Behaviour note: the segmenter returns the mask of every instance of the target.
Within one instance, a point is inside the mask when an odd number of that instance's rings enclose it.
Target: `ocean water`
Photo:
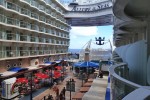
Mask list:
[[[83,49],[69,49],[68,51],[72,53],[78,53]]]

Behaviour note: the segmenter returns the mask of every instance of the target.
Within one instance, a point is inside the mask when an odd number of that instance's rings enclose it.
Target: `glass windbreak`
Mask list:
[[[129,86],[129,85],[119,80],[112,76],[111,77],[111,82],[112,96],[112,100],[121,100],[127,95],[136,89],[137,88],[132,87],[134,86]]]

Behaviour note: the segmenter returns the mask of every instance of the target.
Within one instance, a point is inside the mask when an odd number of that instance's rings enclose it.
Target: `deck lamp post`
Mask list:
[[[71,100],[71,92],[75,92],[75,82],[73,78],[71,78],[67,81],[66,86],[66,91],[70,91],[70,100]]]

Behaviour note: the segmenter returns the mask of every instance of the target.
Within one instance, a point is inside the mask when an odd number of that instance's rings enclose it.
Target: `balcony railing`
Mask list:
[[[148,97],[150,94],[150,92],[149,87],[145,87],[130,81],[129,82],[128,76],[129,78],[128,74],[129,76],[128,71],[129,71],[126,63],[122,63],[118,64],[111,66],[109,70],[110,70],[111,84],[112,96],[112,100],[132,100],[134,98],[136,100],[136,98],[140,100],[149,100],[146,98],[150,98]],[[140,91],[142,92],[143,90],[143,93],[140,93]],[[138,98],[140,97],[141,99]]]
[[[46,32],[50,31],[51,30],[44,27],[40,27],[37,25],[26,22],[21,20],[21,21],[18,20],[13,18],[7,17],[3,15],[0,14],[0,22],[5,23],[9,25],[14,25],[19,27],[33,30],[41,32]],[[57,32],[52,30],[51,31],[51,33],[55,35]],[[58,37],[60,34],[57,34]]]

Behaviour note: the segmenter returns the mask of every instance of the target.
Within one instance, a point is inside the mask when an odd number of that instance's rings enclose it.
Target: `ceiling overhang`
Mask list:
[[[77,17],[79,18],[75,17],[77,18],[65,18],[67,19],[69,24],[72,26],[100,26],[109,25],[113,25],[113,18],[112,14],[108,14],[110,15],[106,15],[94,17],[87,17],[85,18],[81,17],[83,18]]]

